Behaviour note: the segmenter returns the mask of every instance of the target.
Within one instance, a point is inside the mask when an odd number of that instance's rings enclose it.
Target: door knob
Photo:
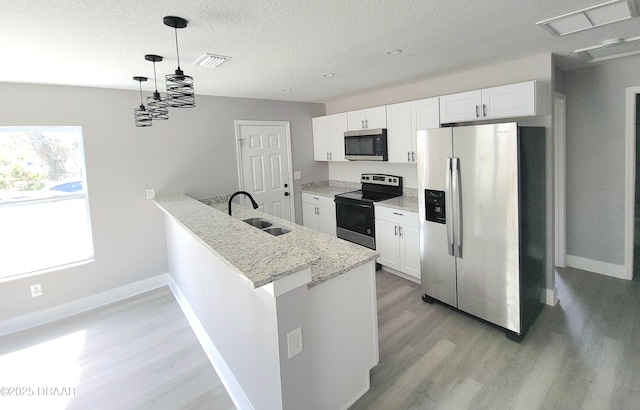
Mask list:
[[[288,196],[291,194],[289,192],[285,192],[284,195],[284,196]]]

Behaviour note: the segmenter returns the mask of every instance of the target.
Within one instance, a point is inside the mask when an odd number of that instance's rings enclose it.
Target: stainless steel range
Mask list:
[[[388,199],[402,195],[402,177],[391,175],[369,173],[361,175],[362,189],[341,194],[335,195],[336,211],[337,233],[338,237],[372,249],[376,249],[375,238],[375,221],[374,202]]]

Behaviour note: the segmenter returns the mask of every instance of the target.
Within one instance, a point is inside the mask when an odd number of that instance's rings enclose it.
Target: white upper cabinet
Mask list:
[[[414,150],[412,146],[411,111],[411,102],[405,102],[386,106],[387,123],[388,162],[404,163],[411,162],[411,154]]]
[[[344,157],[344,133],[347,129],[347,113],[338,113],[325,116],[312,118],[314,155],[314,160],[319,161],[346,161]]]
[[[416,130],[421,129],[437,128],[440,126],[439,115],[439,104],[438,97],[435,97],[408,102],[395,104],[387,106],[387,125],[389,158],[389,162],[404,163],[412,163],[416,162]]]
[[[448,95],[440,97],[440,123],[448,123],[489,119],[506,118],[536,115],[536,80],[524,82]]]
[[[351,111],[347,113],[348,130],[352,131],[364,129],[387,128],[386,106],[382,106],[378,107],[374,107],[361,110]]]

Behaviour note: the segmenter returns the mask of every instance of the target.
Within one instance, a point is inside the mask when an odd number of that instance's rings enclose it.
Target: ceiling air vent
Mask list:
[[[634,37],[625,39],[619,38],[614,38],[604,41],[598,45],[577,50],[573,52],[586,61],[591,63],[629,56],[640,54],[640,37]]]
[[[637,16],[633,0],[613,0],[604,3],[535,23],[555,36],[560,36],[581,31],[632,18]]]
[[[210,68],[214,68],[218,66],[232,57],[217,55],[206,53],[193,63],[195,64],[204,67]]]

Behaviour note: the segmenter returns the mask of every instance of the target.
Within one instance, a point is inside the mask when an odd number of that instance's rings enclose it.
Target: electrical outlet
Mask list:
[[[31,291],[32,297],[42,296],[42,287],[40,283],[38,283],[36,284],[31,285]]]
[[[299,328],[295,329],[287,334],[287,339],[288,355],[289,359],[302,352],[303,351],[302,336],[301,327],[297,327]]]
[[[155,198],[155,189],[147,189],[146,192],[146,198],[149,200],[151,200]]]

